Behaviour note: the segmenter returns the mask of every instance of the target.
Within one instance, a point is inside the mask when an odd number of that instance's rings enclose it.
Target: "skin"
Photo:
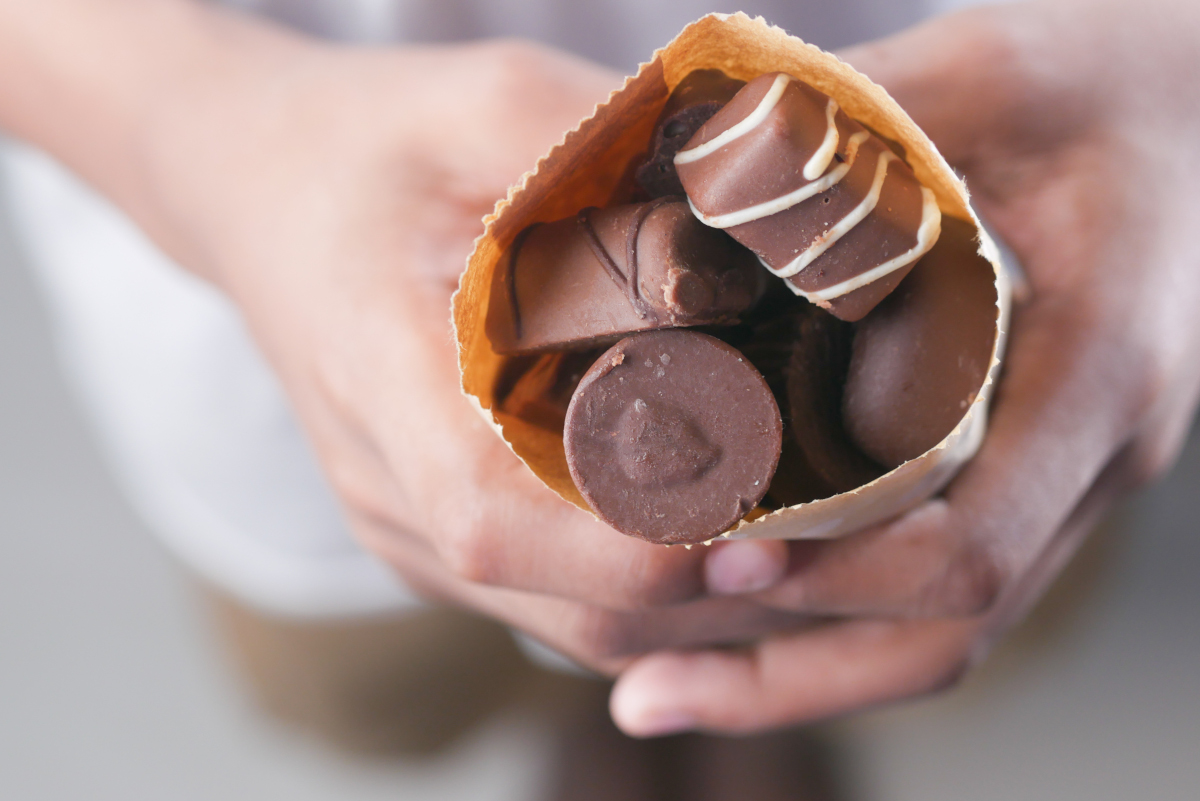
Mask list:
[[[741,598],[706,597],[703,550],[667,549],[622,536],[545,490],[461,396],[449,319],[450,298],[485,215],[527,168],[621,83],[621,76],[566,55],[520,42],[381,49],[333,47],[206,4],[172,0],[0,0],[0,75],[22,75],[22,81],[0,81],[0,127],[47,150],[117,203],[180,265],[214,284],[235,302],[282,382],[360,539],[424,593],[471,607],[526,630],[590,666],[613,675],[632,655],[664,647],[746,640],[808,619]],[[759,587],[783,573],[782,549],[770,545],[774,558],[759,561]]]
[[[984,447],[941,496],[888,524],[833,542],[791,543],[787,576],[754,598],[781,609],[831,616],[837,621],[808,632],[773,635],[739,651],[668,652],[644,657],[623,673],[612,698],[613,716],[628,733],[647,735],[688,728],[743,732],[804,722],[949,687],[1028,611],[1115,498],[1165,472],[1176,458],[1197,405],[1200,364],[1194,357],[1200,334],[1194,312],[1200,293],[1200,251],[1191,232],[1199,207],[1200,152],[1191,144],[1200,125],[1200,109],[1186,100],[1200,71],[1200,12],[1187,3],[1059,2],[981,10],[946,18],[844,54],[846,59],[887,87],[966,177],[978,210],[1013,250],[1028,274],[1027,298],[1016,310],[1007,360]]]
[[[1183,102],[1199,70],[1200,18],[1183,2],[1046,3],[956,15],[844,55],[892,92],[967,177],[979,210],[1013,248],[1029,273],[1030,299],[1015,314],[1005,373],[983,450],[942,495],[892,523],[833,543],[729,543],[709,549],[666,549],[621,536],[552,495],[531,476],[461,397],[448,321],[449,298],[483,216],[521,173],[619,83],[619,76],[553,51],[513,42],[402,49],[334,48],[186,0],[0,0],[0,74],[23,78],[0,82],[0,126],[52,153],[122,207],[178,263],[222,289],[239,308],[284,385],[360,538],[418,588],[521,627],[596,669],[620,676],[612,701],[613,716],[628,733],[648,736],[691,727],[742,732],[807,721],[948,686],[1030,607],[1114,497],[1164,471],[1175,458],[1196,403],[1200,366],[1186,356],[1197,343],[1198,253],[1187,232],[1197,210],[1195,135],[1200,114]],[[813,614],[837,619],[813,629]]]

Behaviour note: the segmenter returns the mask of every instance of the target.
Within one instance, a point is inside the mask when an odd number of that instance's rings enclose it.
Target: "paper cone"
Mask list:
[[[991,369],[959,425],[933,449],[860,488],[836,496],[763,514],[759,509],[723,536],[731,538],[830,538],[849,533],[897,515],[940,490],[980,446],[986,428],[987,408],[1002,357],[1011,303],[1011,282],[1000,264],[998,251],[969,206],[967,191],[934,146],[883,88],[832,55],[758,19],[741,14],[711,14],[689,25],[559,143],[496,204],[463,274],[452,305],[463,391],[521,459],[553,492],[590,513],[568,472],[561,435],[495,409],[495,389],[507,359],[494,352],[485,332],[487,308],[498,264],[518,233],[530,224],[565,218],[588,206],[604,206],[627,201],[622,178],[631,162],[646,152],[658,115],[674,86],[695,69],[716,68],[745,81],[769,72],[785,71],[834,98],[848,115],[901,147],[917,178],[934,192],[943,215],[970,222],[978,236],[975,242],[938,242],[956,258],[985,260],[994,269],[998,311]]]

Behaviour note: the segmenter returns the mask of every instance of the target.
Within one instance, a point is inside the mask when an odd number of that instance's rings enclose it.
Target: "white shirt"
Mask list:
[[[0,148],[7,175],[6,187],[17,230],[50,306],[63,361],[132,503],[175,554],[208,581],[263,611],[299,616],[345,616],[403,608],[416,602],[389,568],[357,546],[276,381],[246,331],[234,307],[223,296],[174,266],[114,207],[44,155],[27,147]],[[231,0],[227,4],[261,13],[309,32],[342,40],[375,42],[440,41],[487,36],[519,36],[544,41],[630,72],[692,20],[710,10],[709,0],[575,2],[540,0]],[[963,0],[761,0],[742,7],[814,43],[830,49],[888,33]]]

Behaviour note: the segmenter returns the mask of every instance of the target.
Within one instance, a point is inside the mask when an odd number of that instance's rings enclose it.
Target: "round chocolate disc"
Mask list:
[[[757,505],[767,491],[780,455],[782,427],[779,409],[764,379],[736,349],[710,336],[687,330],[672,329],[642,333],[623,339],[602,355],[583,377],[568,407],[564,435],[567,462],[576,486],[600,519],[623,533],[662,544],[703,542],[729,529]]]

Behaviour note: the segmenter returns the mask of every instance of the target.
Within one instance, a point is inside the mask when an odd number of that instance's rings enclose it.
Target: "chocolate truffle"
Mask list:
[[[861,450],[889,469],[917,457],[939,443],[960,422],[982,386],[990,366],[995,333],[997,301],[993,272],[987,263],[973,256],[977,246],[971,225],[947,217],[946,233],[891,295],[857,325],[845,388],[843,414],[848,434]]]
[[[646,161],[637,168],[635,175],[638,185],[651,197],[684,195],[684,190],[678,178],[673,160],[675,155],[692,137],[703,124],[714,115],[745,85],[744,81],[733,79],[717,68],[691,71],[673,90],[656,124],[650,153]]]
[[[620,341],[598,359],[580,382],[567,412],[564,441],[569,470],[579,491],[600,518],[623,533],[664,544],[704,542],[732,527],[758,504],[766,492],[781,452],[781,420],[778,407],[764,380],[740,352],[713,337],[692,331],[666,330],[637,334]]]
[[[846,321],[859,320],[892,290],[938,237],[941,215],[932,192],[918,182],[911,169],[887,144],[844,113],[833,99],[785,73],[769,73],[750,82],[698,131],[674,159],[678,175],[697,216],[708,225],[725,230],[757,254],[768,269],[787,280],[794,291]]]
[[[612,342],[628,333],[659,328],[736,322],[738,313],[753,304],[769,279],[752,255],[723,233],[698,223],[684,201],[661,198],[649,202],[602,209],[587,208],[574,217],[526,228],[516,239],[498,268],[505,271],[493,284],[486,325],[488,336],[497,352],[510,355],[557,347],[579,349]]]

